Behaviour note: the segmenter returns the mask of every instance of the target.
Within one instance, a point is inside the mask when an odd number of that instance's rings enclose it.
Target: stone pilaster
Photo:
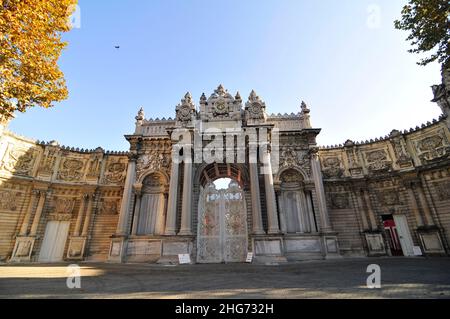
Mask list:
[[[192,210],[192,179],[192,160],[189,158],[185,158],[184,164],[183,187],[182,210],[181,215],[181,226],[180,230],[179,235],[192,235],[191,224],[192,214],[191,210]]]
[[[140,215],[141,206],[142,192],[141,186],[135,185],[134,187],[135,203],[133,219],[131,234],[133,236],[137,235],[138,228]]]
[[[318,154],[318,148],[313,148],[310,153],[311,155],[311,161],[312,175],[316,192],[316,197],[317,195],[319,213],[321,221],[321,232],[327,233],[328,232],[332,232],[332,229],[328,212],[322,176],[321,167]]]
[[[269,151],[264,151],[262,155],[263,156],[264,170],[265,168],[264,175],[264,179],[266,195],[266,204],[268,220],[268,234],[279,234],[280,232],[276,202],[272,169],[271,164]]]
[[[30,232],[30,236],[36,236],[37,231],[41,218],[43,210],[45,203],[47,192],[43,190],[41,190],[39,194],[39,199],[38,204],[31,228]]]
[[[80,235],[80,231],[82,222],[82,217],[83,219],[84,214],[86,199],[86,195],[83,194],[80,200],[80,205],[74,230],[73,235],[74,236],[76,237]]]
[[[123,260],[126,249],[126,239],[128,235],[128,224],[133,191],[133,185],[135,181],[136,175],[136,157],[132,155],[129,160],[127,171],[122,199],[120,209],[118,224],[116,232],[112,239],[109,254],[109,261],[114,262],[122,262]]]
[[[165,235],[176,235],[176,218],[177,206],[178,184],[179,169],[178,156],[176,150],[172,150],[172,164],[170,180],[168,201],[167,212]]]
[[[131,158],[128,164],[127,174],[126,176],[124,188],[123,197],[121,203],[119,219],[117,228],[116,235],[121,236],[127,236],[127,226],[129,218],[131,200],[132,200],[133,189],[133,185],[135,181],[136,160],[135,158]]]
[[[251,196],[252,210],[252,217],[253,225],[252,230],[253,234],[263,234],[265,233],[263,228],[261,211],[260,194],[260,188],[259,183],[257,163],[249,163],[250,181]]]
[[[35,190],[32,190],[29,204],[20,230],[19,236],[25,236],[28,234],[28,230],[31,219],[31,217],[33,213],[33,209],[37,200],[38,200],[39,195],[39,191]]]

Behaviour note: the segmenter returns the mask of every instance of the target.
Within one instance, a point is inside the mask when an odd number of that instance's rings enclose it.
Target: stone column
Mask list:
[[[176,218],[177,206],[178,184],[179,166],[178,159],[178,155],[175,150],[172,150],[172,164],[170,180],[169,189],[168,205],[167,210],[166,224],[165,235],[176,235]]]
[[[164,234],[164,230],[165,216],[164,212],[166,204],[165,205],[166,199],[166,197],[164,193],[160,193],[159,196],[157,214],[155,228],[155,234],[158,235],[162,235]]]
[[[285,197],[283,192],[281,191],[279,191],[278,195],[277,193],[278,198],[279,208],[280,220],[280,224],[281,232],[284,234],[288,233],[287,232],[287,227],[286,218],[285,211],[286,213],[285,202]]]
[[[192,190],[192,160],[189,158],[185,158],[184,163],[183,189],[182,207],[181,226],[180,231],[178,235],[192,235],[191,226],[191,211],[192,195],[193,197]]]
[[[369,226],[365,210],[363,202],[359,191],[354,191],[353,196],[355,197],[357,205],[357,210],[359,211],[362,222],[363,231],[365,231],[369,230]]]
[[[365,200],[368,211],[369,218],[371,225],[371,230],[376,230],[378,229],[377,224],[375,217],[375,216],[371,203],[370,197],[368,192],[365,188],[363,191],[363,195]]]
[[[262,219],[261,209],[260,194],[260,188],[258,174],[257,163],[249,163],[250,183],[251,196],[252,210],[253,234],[264,234],[265,232],[263,228]]]
[[[276,234],[280,233],[276,203],[272,170],[269,150],[267,150],[262,153],[263,158],[263,162],[265,166],[264,177],[265,188],[266,194],[266,204],[268,220],[268,234]]]
[[[332,232],[332,229],[330,221],[327,207],[325,194],[322,175],[320,162],[317,149],[311,149],[311,163],[312,175],[316,192],[318,203],[319,214],[321,219],[322,232]]]
[[[123,195],[121,203],[119,219],[116,234],[120,236],[127,236],[127,225],[129,217],[129,210],[130,204],[132,197],[133,187],[132,187],[135,180],[136,159],[131,157],[128,166],[127,173],[124,188]]]
[[[32,190],[32,192],[29,204],[27,208],[27,211],[22,224],[20,231],[19,236],[26,236],[28,232],[29,225],[33,211],[34,206],[37,200],[39,193],[40,192],[36,190]]]
[[[82,235],[83,237],[87,237],[88,235],[89,228],[92,214],[93,207],[93,203],[95,198],[95,195],[91,194],[93,195],[88,195],[88,203],[86,211],[86,215],[83,226]]]
[[[131,235],[137,235],[138,225],[139,225],[139,221],[141,206],[142,193],[140,188],[135,187],[134,191],[135,195],[135,201],[134,214],[133,219]]]
[[[85,205],[86,195],[82,195],[80,205],[76,222],[74,231],[73,236],[79,236],[80,234],[80,232],[82,220],[84,213]]]
[[[421,184],[417,184],[417,189],[420,202],[424,212],[425,217],[425,221],[426,225],[430,226],[434,226],[435,224],[433,220],[429,206],[422,188],[422,186]]]
[[[39,200],[35,215],[33,221],[30,232],[30,236],[36,236],[37,231],[40,221],[45,202],[46,196],[46,191],[41,190],[40,192],[39,190]]]
[[[410,183],[406,183],[406,185],[405,185],[408,195],[412,210],[413,213],[415,217],[418,227],[424,226],[422,217],[420,214],[419,207],[414,193],[412,184]]]

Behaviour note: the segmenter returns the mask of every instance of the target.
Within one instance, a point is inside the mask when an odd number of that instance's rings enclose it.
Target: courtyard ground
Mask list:
[[[279,265],[230,264],[169,266],[145,264],[135,264],[81,263],[81,289],[69,289],[66,284],[67,276],[67,264],[24,264],[16,265],[6,264],[0,265],[0,298],[450,298],[450,258],[359,258],[291,263]],[[381,268],[381,289],[367,289],[366,280],[369,275],[366,271],[369,264],[378,264]]]

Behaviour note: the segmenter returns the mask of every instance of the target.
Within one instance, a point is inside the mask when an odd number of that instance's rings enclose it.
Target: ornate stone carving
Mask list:
[[[261,100],[259,96],[256,94],[254,90],[252,90],[249,97],[248,101],[245,106],[245,112],[247,121],[248,120],[265,120],[266,118],[266,107],[265,102]]]
[[[136,169],[137,173],[138,181],[147,171],[168,171],[170,167],[171,163],[170,156],[169,154],[155,152],[151,152],[141,155],[137,161]]]
[[[352,140],[347,140],[344,145],[345,147],[345,153],[347,157],[349,172],[352,176],[355,176],[362,175],[363,171],[357,155],[356,150],[355,144]]]
[[[100,173],[101,165],[103,154],[103,150],[99,147],[91,157],[89,161],[87,171],[87,175],[85,175],[89,178],[98,178],[98,177]]]
[[[0,191],[0,210],[16,211],[18,207],[18,199],[20,195],[20,193],[4,190],[5,191]]]
[[[310,159],[309,155],[307,151],[296,151],[293,147],[281,148],[280,167],[282,168],[293,167],[301,169],[302,171],[306,173],[309,178],[311,175]]]
[[[44,153],[44,155],[41,161],[38,171],[39,174],[47,174],[49,175],[53,173],[53,171],[56,160],[58,149],[56,148],[47,148]]]
[[[442,182],[436,182],[434,183],[434,187],[436,191],[437,196],[440,201],[450,200],[450,183],[449,181],[446,181]]]
[[[192,123],[192,122],[195,118],[196,114],[195,107],[191,94],[187,92],[184,98],[185,99],[182,99],[180,104],[176,106],[176,121],[183,126],[187,125]]]
[[[351,207],[350,203],[349,194],[347,193],[335,193],[330,195],[331,208],[334,209],[347,209]]]
[[[104,199],[101,205],[100,213],[106,215],[114,215],[118,214],[120,206],[120,204],[119,200],[115,199]]]
[[[292,169],[288,169],[282,173],[280,178],[281,182],[286,183],[292,183],[301,182],[303,179],[302,175],[296,170]]]
[[[406,145],[404,140],[400,132],[396,130],[393,130],[390,134],[391,139],[390,141],[393,147],[395,154],[397,158],[397,163],[401,168],[405,167],[412,166],[412,162],[411,158],[406,151]]]
[[[49,216],[49,220],[67,221],[71,219],[75,203],[75,200],[70,198],[56,198],[54,201],[54,207],[53,211]]]
[[[9,150],[7,154],[7,158],[4,162],[4,169],[16,175],[22,175],[29,176],[34,165],[35,159],[35,153],[33,150],[17,149],[14,148]]]
[[[400,205],[401,203],[398,194],[398,190],[394,190],[390,189],[392,190],[384,190],[378,193],[378,199],[380,203],[384,206],[391,206]]]
[[[210,97],[206,101],[206,97],[202,95],[200,103],[201,109],[201,119],[207,121],[217,119],[222,120],[226,119],[237,120],[241,119],[241,110],[242,106],[240,96],[236,100],[221,84]]]
[[[416,145],[421,161],[425,163],[448,156],[450,152],[450,148],[446,140],[443,130],[436,135],[431,136],[420,140],[416,142]]]
[[[339,158],[340,157],[327,157],[329,158],[324,158],[322,161],[323,170],[322,171],[324,177],[327,178],[338,178],[342,177],[344,171],[341,167],[341,162]]]
[[[72,159],[68,158],[70,159],[65,159],[61,164],[58,176],[59,179],[65,181],[80,181],[83,176],[83,173],[84,161],[76,159]]]
[[[126,172],[127,164],[122,162],[119,159],[118,161],[114,161],[108,164],[105,171],[104,175],[104,179],[105,183],[112,184],[119,184],[123,182],[125,178]]]
[[[388,159],[386,151],[383,148],[379,150],[367,152],[365,153],[369,171],[374,172],[382,171],[386,171],[391,169],[391,163]]]

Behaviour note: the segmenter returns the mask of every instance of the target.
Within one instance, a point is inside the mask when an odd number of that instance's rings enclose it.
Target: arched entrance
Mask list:
[[[200,188],[200,193],[198,207],[197,242],[197,263],[220,263],[245,262],[248,250],[247,208],[244,193],[237,174],[231,174],[227,177],[232,177],[225,186],[223,176],[216,175],[208,177]]]

